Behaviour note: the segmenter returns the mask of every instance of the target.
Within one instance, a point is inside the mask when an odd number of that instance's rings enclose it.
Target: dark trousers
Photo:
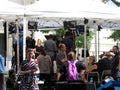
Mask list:
[[[50,70],[51,76],[55,77],[54,76],[54,62],[56,59],[56,55],[52,56],[51,59],[52,65],[50,69],[51,71]]]
[[[4,74],[0,74],[0,90],[4,90]]]
[[[46,73],[40,73],[40,80],[44,80],[44,82],[45,80],[44,85],[47,86],[50,84],[50,79],[51,75]]]

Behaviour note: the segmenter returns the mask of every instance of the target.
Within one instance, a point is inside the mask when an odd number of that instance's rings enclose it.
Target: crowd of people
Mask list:
[[[101,77],[103,71],[106,70],[111,70],[111,77],[113,77],[115,81],[116,79],[117,81],[120,76],[120,58],[119,47],[117,46],[113,46],[112,51],[106,52],[101,57],[99,61],[97,62],[96,63],[95,56],[89,56],[88,59],[88,63],[86,64],[82,61],[77,60],[75,50],[73,50],[72,45],[72,43],[70,39],[67,35],[59,45],[59,47],[57,47],[56,43],[53,39],[52,35],[49,35],[48,39],[42,44],[41,40],[39,38],[34,48],[31,48],[27,49],[26,56],[26,60],[21,60],[20,64],[19,75],[21,78],[21,83],[19,86],[19,90],[37,90],[35,89],[39,90],[38,83],[36,82],[36,78],[39,78],[39,80],[43,80],[45,86],[49,85],[53,77],[58,81],[59,81],[78,80],[84,82],[82,83],[89,82],[88,78],[86,76],[87,73],[94,72],[98,72],[100,77]],[[56,65],[57,65],[56,69],[56,73],[54,73],[54,61],[56,61]],[[74,75],[70,75],[72,73],[69,71],[74,71],[75,69]],[[70,43],[65,43],[68,41]],[[68,74],[69,73],[69,76]]]

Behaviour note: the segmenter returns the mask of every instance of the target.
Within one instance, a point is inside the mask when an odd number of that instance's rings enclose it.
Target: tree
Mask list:
[[[115,41],[120,41],[120,30],[117,30],[113,31],[113,33],[107,38],[109,39],[113,39]]]
[[[114,2],[119,8],[120,4],[120,0],[112,0],[113,4]]]
[[[75,43],[76,47],[81,48],[85,47],[84,46],[84,35],[78,35],[80,36],[76,36]],[[87,41],[86,43],[88,48],[90,48],[91,40],[92,40],[95,33],[93,31],[89,31],[89,36],[88,34],[87,38],[86,42]]]
[[[117,5],[119,8],[120,4],[120,0],[111,0],[111,1]],[[109,0],[101,0],[102,2],[107,3]]]

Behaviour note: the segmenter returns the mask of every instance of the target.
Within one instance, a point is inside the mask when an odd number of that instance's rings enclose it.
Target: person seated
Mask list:
[[[89,56],[88,63],[87,67],[91,66],[95,64],[95,56]]]
[[[86,66],[80,61],[79,60],[76,64],[77,70],[78,71],[77,80],[80,80],[84,82],[88,82],[85,76],[85,74]]]
[[[86,70],[86,72],[97,71],[97,63],[95,61],[95,56],[89,56],[88,62]]]
[[[113,54],[110,52],[106,52],[104,56],[101,60],[98,61],[98,65],[97,68],[98,66],[98,71],[100,75],[101,77],[101,75],[104,69],[105,70],[110,70],[111,66],[111,62],[113,57]]]
[[[104,56],[101,60],[98,61],[98,63],[94,63],[94,64],[86,68],[86,73],[93,72],[98,72],[100,77],[101,77],[101,75],[104,69],[105,70],[109,70],[111,67],[111,60],[113,56],[114,55],[110,52],[106,52]]]
[[[86,68],[85,63],[84,65],[82,61],[78,61],[77,59],[77,63],[75,57],[75,53],[71,51],[70,53],[69,51],[68,57],[68,61],[64,62],[64,63],[60,69],[60,71],[58,73],[57,80],[60,81],[80,81],[87,82],[87,79],[85,77],[85,72]],[[73,63],[76,62],[75,64],[76,68],[76,75],[74,74],[75,75],[75,79],[70,79],[69,76],[68,71],[69,73],[68,69],[69,71],[69,65],[71,65],[67,63],[70,61]],[[73,69],[73,68],[72,67],[72,69]]]

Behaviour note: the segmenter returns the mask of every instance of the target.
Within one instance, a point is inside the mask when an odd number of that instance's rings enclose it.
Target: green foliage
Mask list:
[[[49,30],[43,30],[40,32],[45,33],[49,33],[51,31]]]
[[[116,30],[107,38],[109,39],[113,39],[115,41],[120,41],[120,30]]]
[[[75,43],[76,47],[81,48],[85,47],[84,46],[84,35],[78,35],[80,36],[76,36]],[[86,39],[87,42],[86,43],[88,48],[90,48],[91,43],[91,39],[92,40],[95,33],[93,32],[95,31],[89,31],[89,36],[87,36],[87,41]]]
[[[114,2],[119,8],[120,4],[120,1],[118,0],[112,0],[113,4]]]
[[[61,29],[55,30],[56,32],[56,36],[63,36],[66,32],[68,30]]]

